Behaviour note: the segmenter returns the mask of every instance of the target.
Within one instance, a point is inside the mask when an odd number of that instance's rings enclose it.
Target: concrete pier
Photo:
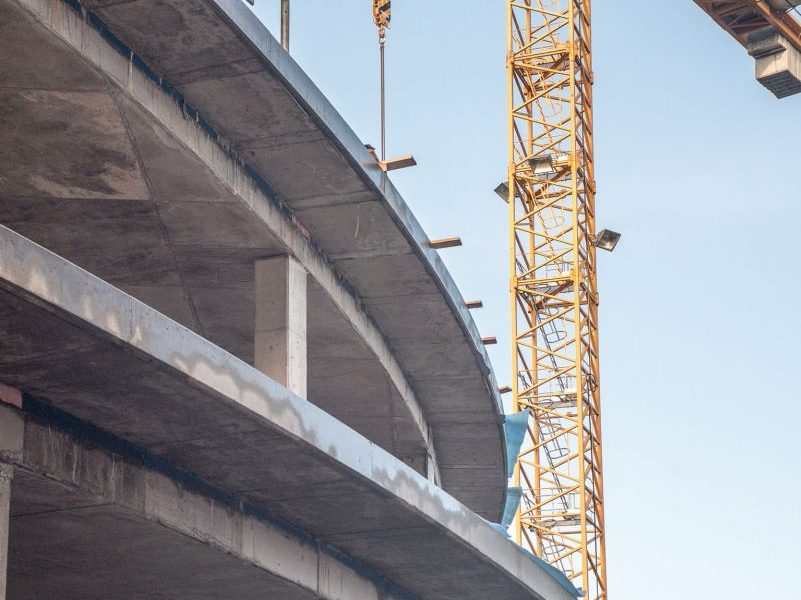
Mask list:
[[[255,325],[254,366],[301,397],[307,398],[307,273],[295,258],[287,256],[256,260],[255,267],[255,304],[256,308]]]

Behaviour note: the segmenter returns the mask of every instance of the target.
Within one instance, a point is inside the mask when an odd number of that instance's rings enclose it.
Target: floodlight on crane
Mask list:
[[[594,245],[598,248],[607,251],[612,252],[615,248],[621,238],[621,234],[612,230],[603,229],[595,235]]]
[[[509,192],[510,190],[508,181],[504,181],[497,185],[494,191],[498,196],[506,202],[510,201],[509,200]]]
[[[512,402],[514,412],[527,414],[528,425],[513,475],[514,487],[523,491],[514,521],[514,540],[563,572],[588,600],[607,600],[603,479],[601,441],[597,291],[595,247],[613,248],[619,236],[610,231],[595,234],[595,197],[592,101],[592,73],[590,0],[507,0],[508,179],[495,190],[508,202],[511,270]]]

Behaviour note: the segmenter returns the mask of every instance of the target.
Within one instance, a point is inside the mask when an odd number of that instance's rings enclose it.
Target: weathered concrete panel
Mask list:
[[[32,16],[21,11],[13,9],[10,4],[0,4],[0,37],[3,41],[3,48],[24,49],[24,57],[17,52],[3,51],[2,81],[10,88],[40,90],[105,91],[106,83],[102,76],[78,56],[72,53],[65,53],[63,44],[54,37],[38,39],[32,44],[30,29],[35,20]],[[37,68],[31,69],[30,64],[35,64]]]
[[[105,92],[28,90],[23,92],[0,91],[0,135],[4,142],[0,148],[0,161],[4,166],[3,193],[12,196],[74,198],[147,199],[149,194],[121,120],[111,96]],[[40,134],[43,130],[47,131],[46,140]],[[51,160],[56,154],[61,160]]]
[[[13,461],[21,475],[14,489],[12,588],[16,598],[41,597],[50,592],[60,597],[100,597],[100,591],[111,583],[111,597],[122,597],[122,587],[167,597],[180,590],[182,598],[192,589],[201,590],[208,585],[226,596],[256,598],[278,594],[283,598],[330,598],[393,597],[324,551],[311,539],[304,540],[276,526],[185,486],[161,472],[148,469],[91,441],[86,442],[41,420],[28,418],[24,424],[24,454],[21,435],[17,436],[20,451],[2,457]],[[22,429],[23,417],[16,411],[0,408],[0,427]],[[111,562],[97,550],[108,546],[111,531],[115,546],[126,550]],[[33,567],[47,564],[47,577],[29,577]],[[64,585],[73,577],[80,577],[83,583],[73,590]],[[243,570],[249,564],[267,573]],[[85,548],[72,546],[81,539]],[[214,597],[207,588],[202,596]],[[0,478],[0,502],[4,482]]]
[[[186,9],[177,9],[172,3],[161,0],[145,0],[141,2],[120,2],[116,0],[91,0],[85,3],[97,12],[110,27],[127,29],[138,42],[140,54],[150,63],[157,56],[162,56],[164,49],[178,45],[183,51],[171,53],[170,60],[160,62],[163,75],[199,70],[212,66],[243,61],[255,55],[232,32],[228,26],[219,20],[214,9],[202,0],[181,0]],[[152,16],[153,20],[144,21],[142,17],[143,11]]]

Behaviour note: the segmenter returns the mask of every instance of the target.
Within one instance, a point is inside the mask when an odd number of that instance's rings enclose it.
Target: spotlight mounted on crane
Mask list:
[[[534,175],[543,175],[556,173],[559,167],[567,167],[570,163],[570,154],[562,152],[553,154],[549,153],[541,154],[528,159],[527,161]]]
[[[497,195],[506,202],[508,203],[509,197],[509,181],[504,181],[499,184],[494,190]]]
[[[593,242],[596,247],[611,252],[614,250],[620,239],[622,234],[608,229],[603,229],[596,234]]]
[[[556,173],[556,167],[554,159],[552,154],[544,154],[528,159],[528,163],[532,169],[533,174],[538,175]]]

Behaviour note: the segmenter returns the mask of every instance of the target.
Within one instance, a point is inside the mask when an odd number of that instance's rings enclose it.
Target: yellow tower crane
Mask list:
[[[607,598],[605,551],[597,320],[596,247],[612,250],[620,235],[606,229],[596,234],[595,226],[592,118],[591,22],[589,0],[507,0],[509,160],[508,182],[498,190],[509,203],[509,221],[512,305],[514,411],[529,413],[527,434],[514,469],[515,485],[523,490],[515,521],[516,541],[559,569],[591,600]],[[390,0],[373,0],[373,19],[378,28],[381,65],[381,162],[385,162],[384,41],[390,22]]]
[[[598,296],[596,280],[596,247],[612,249],[620,236],[606,229],[596,235],[593,148],[591,21],[589,0],[507,0],[508,139],[509,149],[508,183],[498,191],[507,198],[509,211],[513,352],[513,409],[529,413],[527,433],[514,470],[515,485],[523,489],[519,510],[515,519],[516,541],[562,571],[591,600],[607,598],[598,341]]]

